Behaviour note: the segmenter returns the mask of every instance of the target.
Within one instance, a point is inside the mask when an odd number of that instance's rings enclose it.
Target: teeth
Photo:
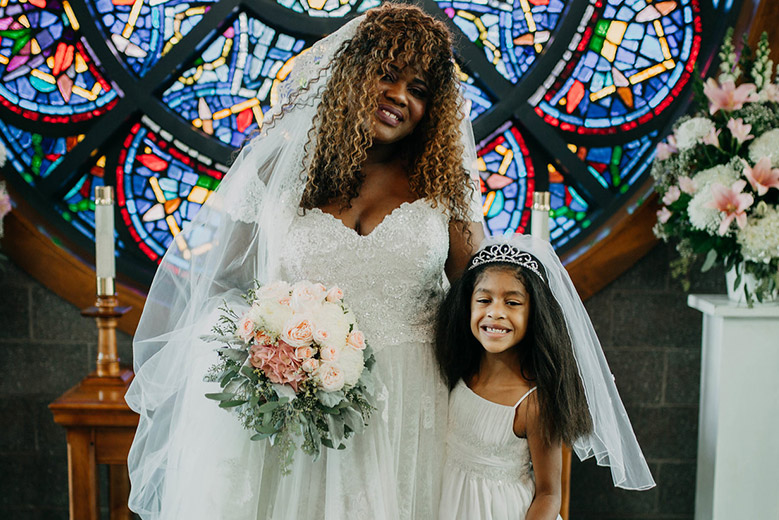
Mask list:
[[[505,329],[489,327],[485,327],[486,331],[492,333],[503,333],[508,331]]]
[[[381,111],[388,116],[397,121],[399,120],[398,116],[397,115],[386,110],[382,109]]]

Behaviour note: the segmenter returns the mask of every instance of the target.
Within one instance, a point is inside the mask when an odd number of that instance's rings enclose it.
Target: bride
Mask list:
[[[457,278],[483,236],[473,140],[454,68],[451,37],[445,26],[415,7],[389,3],[366,13],[299,56],[287,80],[276,88],[277,107],[266,116],[260,135],[248,143],[217,190],[168,250],[152,285],[134,343],[136,376],[126,398],[141,417],[128,462],[132,484],[130,507],[145,519],[272,520],[359,519],[434,519],[438,506],[448,393],[435,367],[431,343],[433,318],[446,278]],[[318,460],[298,452],[288,475],[281,475],[272,443],[254,442],[234,417],[203,396],[215,385],[201,379],[215,359],[213,345],[197,339],[214,324],[220,304],[241,305],[239,296],[254,280],[307,280],[341,287],[377,357],[377,407],[364,433],[351,437],[345,450],[326,450]]]

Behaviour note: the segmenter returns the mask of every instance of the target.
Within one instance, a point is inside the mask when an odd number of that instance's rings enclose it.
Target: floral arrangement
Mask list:
[[[281,281],[249,290],[244,297],[251,307],[240,316],[224,304],[217,324],[213,328],[215,335],[203,336],[206,340],[223,342],[223,347],[216,349],[221,360],[208,371],[206,380],[219,382],[223,390],[205,396],[219,402],[220,407],[234,410],[244,427],[253,432],[252,440],[269,439],[279,449],[282,471],[287,472],[299,440],[301,450],[317,459],[322,447],[343,449],[344,440],[364,429],[373,409],[373,355],[355,321],[354,314],[343,301],[343,292],[337,287],[327,288],[321,284],[302,281],[293,285]]]
[[[755,54],[745,43],[739,58],[734,50],[732,28],[726,35],[719,55],[721,62],[717,79],[697,80],[695,87],[697,107],[704,108],[694,115],[679,119],[665,142],[659,143],[652,170],[656,190],[663,200],[654,233],[663,240],[676,239],[680,258],[672,262],[672,275],[682,278],[685,290],[689,289],[688,271],[698,258],[703,259],[702,270],[706,271],[718,262],[728,270],[735,269],[736,277],[733,289],[741,285],[742,277],[752,275],[757,282],[751,291],[744,283],[745,299],[750,305],[755,297],[760,302],[775,295],[779,281],[779,85],[774,75],[767,35],[763,33]]]

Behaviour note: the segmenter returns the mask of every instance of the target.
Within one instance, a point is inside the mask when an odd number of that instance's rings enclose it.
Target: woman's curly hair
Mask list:
[[[467,219],[471,186],[462,162],[463,152],[459,127],[464,113],[453,59],[451,35],[445,25],[414,6],[401,4],[385,4],[366,13],[353,38],[343,43],[332,63],[332,71],[312,126],[306,147],[315,146],[312,156],[306,151],[308,166],[304,171],[307,177],[301,205],[305,210],[335,202],[345,208],[359,193],[363,180],[360,172],[372,142],[371,119],[378,107],[379,93],[374,81],[390,70],[391,64],[397,62],[414,67],[424,74],[429,93],[426,113],[412,134],[405,139],[403,148],[409,167],[408,175],[411,192],[417,197],[428,199],[433,205],[442,204],[454,220],[464,223]]]

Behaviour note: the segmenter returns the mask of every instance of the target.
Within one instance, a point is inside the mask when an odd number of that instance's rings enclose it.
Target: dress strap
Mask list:
[[[534,386],[523,395],[514,406],[514,409],[516,409],[531,393],[537,389],[538,388]]]

